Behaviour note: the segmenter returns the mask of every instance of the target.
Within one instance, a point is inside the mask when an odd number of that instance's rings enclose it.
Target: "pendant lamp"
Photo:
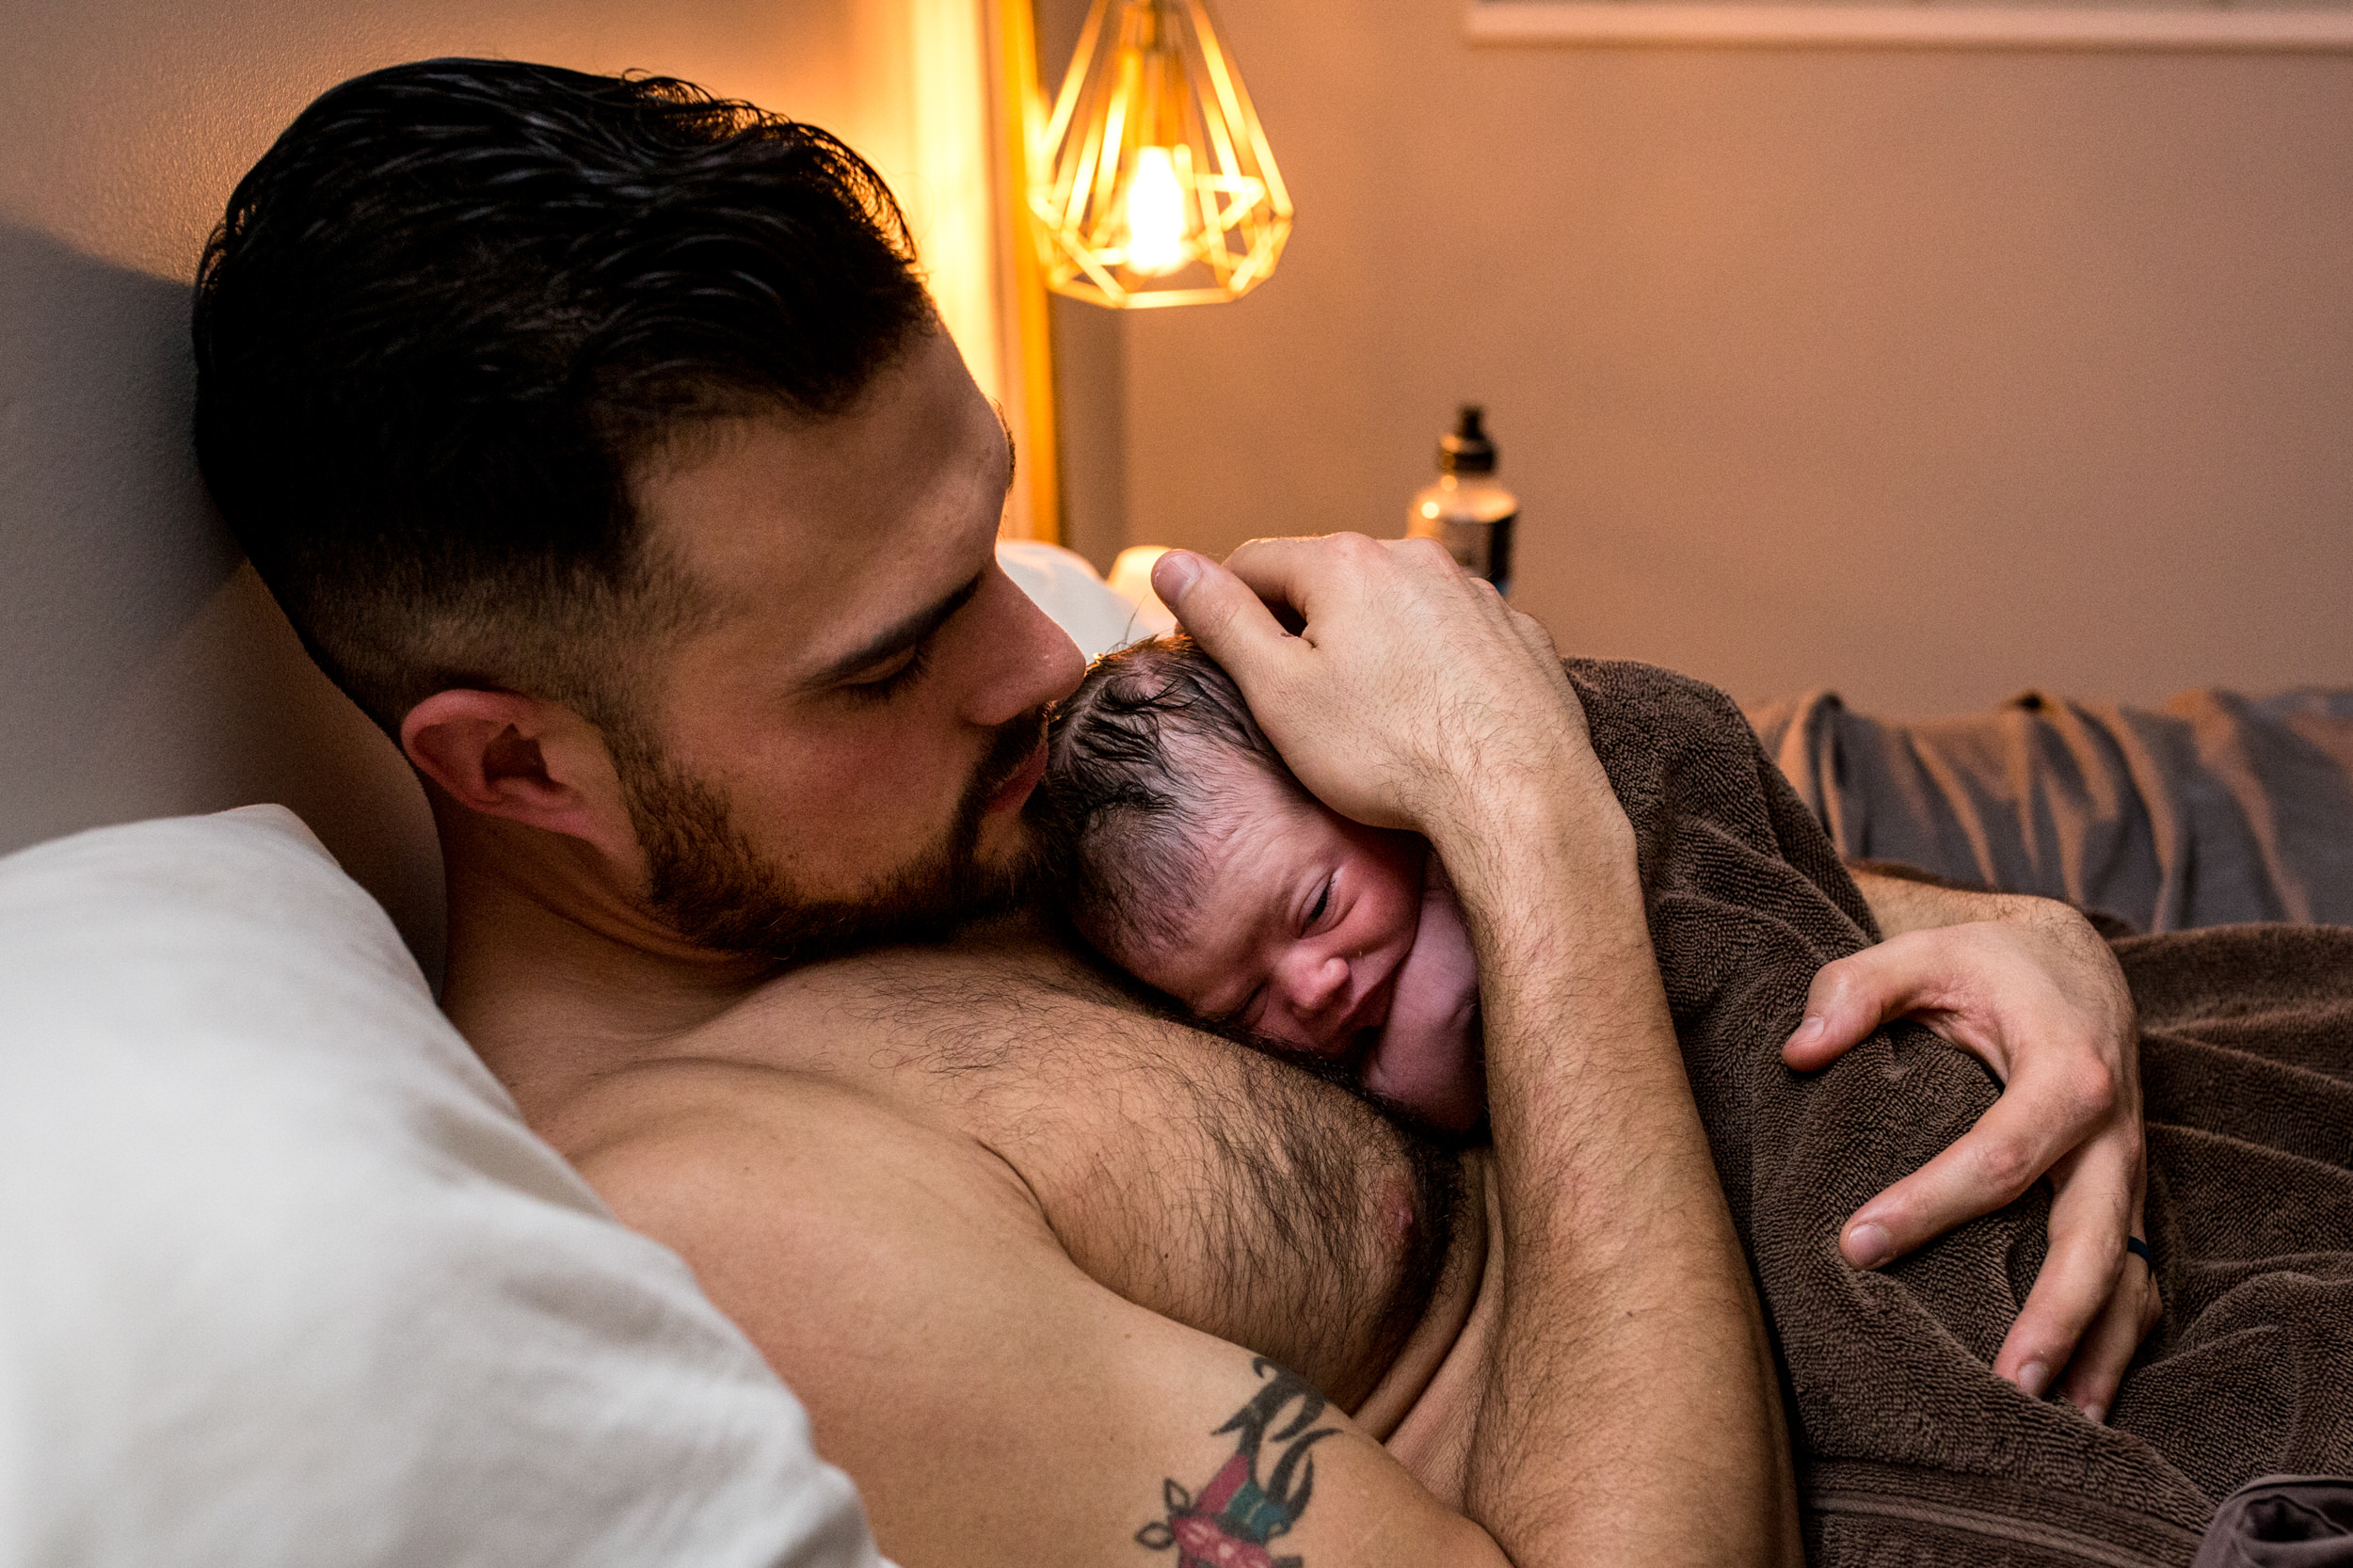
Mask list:
[[[1032,167],[1039,171],[1030,194],[1047,286],[1059,293],[1123,309],[1238,299],[1272,273],[1289,231],[1293,211],[1241,81],[1220,41],[1203,0],[1095,0]]]

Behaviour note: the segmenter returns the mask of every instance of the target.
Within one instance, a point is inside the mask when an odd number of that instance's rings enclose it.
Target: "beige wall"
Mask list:
[[[489,54],[605,71],[642,66],[824,123],[872,152],[905,195],[920,232],[944,221],[920,170],[926,122],[906,89],[909,23],[930,0],[387,0],[354,6],[264,0],[0,1],[0,851],[104,822],[277,799],[296,808],[392,912],[430,964],[440,944],[439,863],[419,789],[392,748],[314,672],[208,508],[188,451],[187,280],[234,181],[307,101],[341,78],[379,65],[434,54]]]
[[[1118,402],[1119,485],[1073,494],[1078,535],[1091,554],[1146,540],[1221,550],[1254,533],[1353,527],[1393,534],[1456,399],[1483,399],[1524,507],[1519,599],[1574,649],[1668,663],[1753,698],[1823,683],[1882,711],[1929,712],[1990,703],[2029,683],[2147,700],[2189,684],[2353,681],[2353,57],[1470,47],[1460,35],[1464,0],[1231,0],[1219,10],[1299,208],[1296,236],[1275,279],[1236,306],[1140,313],[1066,341],[1064,407]]]
[[[1265,0],[1224,13],[1302,209],[1284,271],[1240,306],[1114,318],[1077,306],[1060,312],[1072,537],[1101,561],[1131,538],[1223,548],[1255,531],[1393,526],[1454,398],[1484,397],[1529,508],[1522,596],[1573,647],[1680,664],[1752,696],[1832,681],[1864,703],[1913,711],[1986,702],[2029,681],[2147,698],[2193,681],[2353,680],[2353,59],[1470,49],[1458,35],[1458,0]],[[185,279],[234,178],[311,95],[355,71],[428,53],[474,52],[678,72],[836,127],[875,155],[924,224],[928,205],[903,45],[918,0],[517,0],[322,7],[270,0],[0,1],[0,850],[105,820],[280,798],[302,811],[430,953],[439,879],[421,799],[392,750],[313,674],[210,515],[186,451]],[[1045,0],[1041,41],[1057,72],[1076,29],[1072,0]]]

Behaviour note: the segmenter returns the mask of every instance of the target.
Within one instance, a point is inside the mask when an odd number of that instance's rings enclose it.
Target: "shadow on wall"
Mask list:
[[[438,976],[444,931],[439,855],[423,792],[394,746],[323,677],[240,553],[203,490],[190,442],[193,382],[186,285],[94,260],[24,227],[0,222],[0,852],[106,823],[277,801],[296,810],[391,914],[429,974]]]

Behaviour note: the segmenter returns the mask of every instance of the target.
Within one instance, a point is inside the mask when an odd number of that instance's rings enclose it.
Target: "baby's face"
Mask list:
[[[1386,1022],[1399,968],[1414,945],[1420,914],[1425,845],[1414,836],[1358,825],[1247,763],[1220,760],[1216,796],[1224,819],[1204,849],[1210,864],[1196,899],[1188,945],[1182,950],[1114,953],[1132,972],[1203,1016],[1321,1054],[1340,1055]]]

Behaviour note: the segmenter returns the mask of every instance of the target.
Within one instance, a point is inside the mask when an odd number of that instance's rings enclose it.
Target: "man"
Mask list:
[[[375,73],[320,99],[238,188],[199,281],[200,451],[222,507],[320,663],[401,744],[428,785],[450,873],[449,1011],[525,1112],[629,1222],[676,1247],[809,1406],[821,1448],[861,1481],[884,1548],[907,1562],[1099,1561],[1174,1548],[1189,1563],[1793,1560],[1796,1520],[1770,1351],[1676,1053],[1619,810],[1545,633],[1430,551],[1353,538],[1255,544],[1223,568],[1179,554],[1161,567],[1161,594],[1231,670],[1303,782],[1357,819],[1427,833],[1455,875],[1481,958],[1494,1150],[1464,1159],[1424,1146],[1341,1090],[1146,1015],[1071,955],[1004,921],[945,947],[888,949],[1004,909],[1019,888],[1045,707],[1077,681],[1076,651],[994,566],[993,538],[1014,454],[930,311],[888,192],[832,139],[681,87],[447,60]],[[2149,1304],[2118,1262],[2138,1188],[2128,1004],[2064,926],[2028,921],[1905,938],[1827,971],[1793,1053],[1817,1063],[1918,1000],[2012,1043],[2014,1087],[1978,1134],[1857,1214],[1844,1244],[1865,1266],[2008,1198],[2063,1159],[2052,1258],[1998,1365],[2039,1394],[2074,1356],[2068,1392],[2105,1400]],[[1925,888],[1913,911],[1891,930],[1952,918]],[[1261,598],[1303,615],[1304,636],[1282,633]]]

